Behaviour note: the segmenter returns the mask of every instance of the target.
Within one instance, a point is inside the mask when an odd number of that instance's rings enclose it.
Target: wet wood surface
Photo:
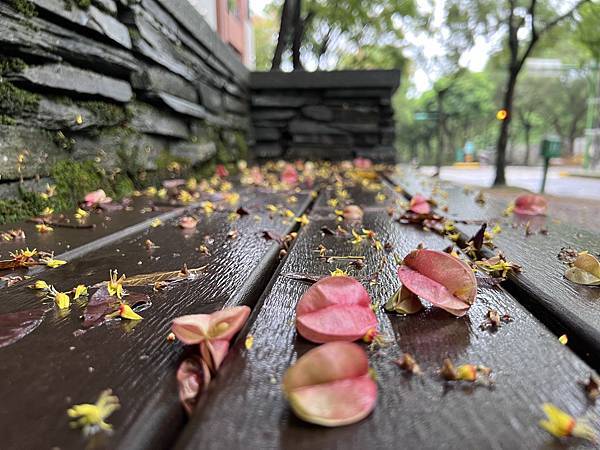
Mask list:
[[[578,251],[586,250],[597,255],[600,251],[600,240],[598,235],[578,228],[571,224],[555,220],[550,216],[502,216],[508,202],[487,197],[484,203],[476,202],[477,191],[446,182],[440,182],[406,171],[391,178],[398,184],[404,187],[409,194],[439,192],[433,197],[439,202],[448,206],[448,213],[441,213],[453,219],[483,219],[491,225],[499,223],[503,231],[494,238],[494,242],[509,260],[520,264],[523,269],[521,273],[510,275],[509,278],[519,299],[543,321],[548,321],[557,334],[567,334],[570,345],[583,355],[596,369],[600,368],[600,288],[581,286],[569,281],[563,276],[568,266],[556,258],[562,248],[572,248]],[[456,226],[470,236],[480,226],[460,224]],[[434,188],[436,184],[445,194]]]
[[[441,310],[430,307],[412,316],[387,315],[380,308],[399,286],[393,252],[403,256],[423,242],[428,248],[443,249],[449,244],[447,240],[414,227],[393,222],[385,210],[367,212],[361,226],[375,231],[383,242],[394,245],[391,253],[377,251],[367,243],[358,246],[350,242],[351,238],[322,234],[322,226],[332,229],[339,223],[321,213],[312,215],[311,223],[303,228],[276,278],[260,300],[246,328],[241,333],[218,375],[209,386],[175,447],[180,449],[285,448],[303,449],[328,448],[560,448],[555,440],[537,425],[542,418],[541,403],[551,402],[575,415],[582,415],[592,408],[579,382],[589,376],[591,370],[503,289],[480,286],[477,301],[465,317],[458,319]],[[283,373],[299,356],[315,346],[296,334],[294,315],[296,304],[309,285],[286,277],[287,272],[325,275],[337,268],[347,269],[346,265],[319,259],[314,251],[321,243],[330,250],[330,255],[364,255],[366,264],[362,270],[350,270],[351,275],[363,281],[376,305],[380,331],[388,344],[369,351],[370,363],[376,372],[379,391],[377,405],[373,414],[357,424],[336,428],[327,428],[306,424],[293,416],[280,388]],[[437,372],[445,356],[459,363],[483,364],[493,369],[495,380],[493,387],[445,383]],[[508,314],[514,319],[495,332],[479,329],[489,308]],[[413,353],[425,373],[420,376],[406,376],[393,361],[406,351]],[[248,350],[243,344],[247,335],[253,336],[253,346]],[[369,283],[372,274],[379,274],[375,283]]]
[[[181,344],[167,341],[172,318],[185,314],[216,311],[226,305],[255,303],[278,261],[280,245],[261,236],[264,230],[283,236],[298,225],[293,219],[270,213],[264,208],[269,203],[301,213],[312,199],[308,193],[296,193],[296,202],[288,203],[289,195],[253,192],[242,195],[240,203],[249,213],[231,221],[230,215],[238,205],[207,215],[202,208],[193,212],[200,220],[195,230],[180,230],[175,217],[156,228],[150,228],[92,252],[58,269],[44,272],[39,276],[59,290],[66,291],[81,283],[90,285],[107,280],[111,268],[130,276],[143,273],[178,270],[185,264],[190,268],[206,266],[197,279],[178,283],[155,293],[151,287],[132,287],[129,292],[144,292],[150,296],[151,306],[139,312],[144,318],[140,321],[113,320],[81,333],[85,301],[73,301],[69,310],[59,310],[28,287],[21,285],[0,290],[0,314],[43,308],[43,321],[36,330],[15,343],[0,349],[0,396],[3,406],[0,410],[0,433],[3,449],[43,448],[163,448],[173,441],[183,424],[184,416],[176,393],[175,372],[185,350]],[[98,433],[88,440],[77,430],[70,430],[66,410],[74,404],[95,402],[100,392],[111,387],[123,406],[109,418],[116,431],[112,434]],[[200,243],[208,247],[210,255],[198,252]],[[147,250],[145,242],[151,240],[158,248]]]

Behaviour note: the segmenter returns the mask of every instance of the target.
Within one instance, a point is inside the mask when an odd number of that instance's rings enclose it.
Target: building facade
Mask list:
[[[220,36],[239,56],[243,63],[248,67],[253,69],[255,65],[255,61],[254,38],[249,5],[249,0],[188,0],[204,17],[206,21]]]

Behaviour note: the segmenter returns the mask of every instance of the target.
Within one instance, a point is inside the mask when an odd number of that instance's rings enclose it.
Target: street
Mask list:
[[[546,194],[563,197],[570,197],[600,200],[600,179],[569,176],[565,173],[575,168],[565,167],[550,167],[546,184]],[[490,187],[493,182],[495,170],[494,166],[482,166],[478,168],[461,168],[446,166],[441,169],[441,179],[467,185]],[[542,167],[511,166],[506,168],[507,185],[518,187],[539,193],[542,179]],[[435,172],[435,167],[428,166],[420,169],[424,174],[431,175]]]

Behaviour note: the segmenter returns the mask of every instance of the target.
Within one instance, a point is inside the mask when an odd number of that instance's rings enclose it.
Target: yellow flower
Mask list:
[[[497,234],[501,233],[502,229],[500,225],[498,224],[497,224],[493,227],[492,232],[493,234]]]
[[[254,341],[254,336],[249,334],[246,338],[245,341],[245,347],[248,351],[249,350],[252,348]]]
[[[49,267],[52,268],[56,268],[61,266],[68,263],[66,262],[68,261],[59,260],[49,257],[47,258],[43,258],[41,261]]]
[[[339,268],[334,269],[336,270],[330,272],[331,276],[347,276],[348,274],[347,272]]]
[[[82,115],[78,114],[75,119],[76,124],[80,125],[83,124],[83,119]]]
[[[142,320],[142,316],[134,312],[130,306],[126,304],[122,303],[119,307],[119,316],[124,319],[133,320]]]
[[[113,271],[111,269],[110,274],[110,279],[107,283],[107,289],[110,296],[117,296],[120,300],[123,296],[123,286],[122,284],[125,279],[125,275],[121,275],[119,279],[117,270]]]
[[[54,297],[54,300],[59,309],[64,309],[68,308],[70,304],[70,300],[69,296],[65,293],[57,291],[53,286],[48,286],[49,295]]]
[[[541,406],[546,415],[546,419],[539,422],[539,425],[549,433],[556,437],[576,437],[592,441],[596,440],[596,433],[586,421],[582,420],[578,420],[571,416],[554,405],[550,403],[546,403]]]
[[[274,213],[278,211],[278,207],[272,204],[268,204],[267,206],[266,204],[266,209],[269,211]]]
[[[162,188],[158,190],[156,194],[160,199],[164,199],[168,197],[167,196],[168,194],[166,189],[164,188]]]
[[[302,215],[302,216],[294,218],[296,219],[294,220],[302,225],[307,225],[310,221],[307,215],[305,214]]]
[[[192,177],[188,179],[186,183],[186,187],[188,190],[195,191],[198,185],[197,179],[193,177]]]
[[[214,204],[212,202],[208,201],[203,201],[200,206],[204,209],[204,212],[208,215],[214,212],[215,208]]]
[[[45,281],[41,280],[37,280],[33,286],[34,289],[43,290],[48,290],[49,288],[49,286]]]
[[[74,215],[74,216],[76,219],[81,220],[87,217],[88,217],[89,213],[86,211],[80,208],[78,208]]]
[[[155,196],[157,193],[157,188],[153,186],[150,186],[144,191],[147,196]]]
[[[386,199],[386,195],[380,192],[376,195],[376,197],[375,198],[378,203],[383,203]]]
[[[384,247],[381,241],[376,239],[373,240],[373,245],[376,250],[378,251],[382,251],[384,248]]]
[[[508,216],[513,213],[515,206],[513,202],[511,202],[502,213],[504,216]]]
[[[564,334],[560,336],[558,340],[562,345],[566,345],[568,342],[568,338],[566,334]]]
[[[154,228],[160,227],[162,225],[162,221],[158,218],[156,218],[151,221],[150,226]]]
[[[362,242],[363,240],[363,236],[359,234],[353,229],[352,232],[352,236],[353,234],[354,238],[351,242],[354,244],[358,244]]]
[[[81,284],[75,288],[74,299],[77,299],[81,297],[81,296],[85,296],[88,295],[88,290],[86,286]]]
[[[181,190],[177,198],[178,198],[179,201],[185,204],[189,203],[193,200],[193,196],[187,191],[185,190]]]
[[[35,227],[37,231],[37,232],[42,233],[52,232],[53,230],[53,228],[43,223],[39,224],[38,223]]]
[[[334,208],[337,207],[338,203],[339,203],[338,199],[334,198],[332,198],[327,201],[327,205],[328,205]]]
[[[287,209],[283,211],[283,215],[286,217],[291,218],[295,216],[295,213],[289,209]]]
[[[95,404],[83,404],[75,405],[67,410],[67,415],[74,420],[69,424],[74,428],[83,428],[84,434],[92,434],[100,430],[111,430],[112,426],[106,422],[106,419],[116,410],[120,407],[119,401],[117,397],[113,395],[111,390],[107,389],[101,393]]]
[[[43,216],[49,216],[54,213],[54,209],[49,207],[45,207],[41,214]]]
[[[289,197],[288,200],[289,203],[293,204],[297,203],[298,199],[296,196],[293,195]]]
[[[36,255],[37,255],[37,249],[30,250],[27,248],[25,249],[17,250],[17,251],[13,253],[11,252],[10,254],[13,259],[22,258],[30,258]]]

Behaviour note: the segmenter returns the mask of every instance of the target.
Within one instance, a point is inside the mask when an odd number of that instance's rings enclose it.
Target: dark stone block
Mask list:
[[[261,158],[265,159],[274,158],[280,158],[283,154],[283,147],[278,143],[256,143],[251,150],[252,150],[252,155],[256,158]]]
[[[334,122],[330,125],[336,128],[353,133],[378,133],[380,130],[380,125],[376,122],[348,123]]]
[[[296,108],[311,103],[309,98],[302,96],[293,96],[279,95],[276,93],[272,94],[252,94],[251,101],[252,106],[264,107],[287,108]],[[313,99],[314,101],[319,99]]]
[[[276,128],[254,128],[254,136],[257,141],[275,141],[281,139],[281,131]]]
[[[339,106],[332,108],[335,122],[352,123],[377,122],[380,118],[379,109],[376,107],[349,105],[344,108]]]
[[[57,89],[63,91],[69,91],[78,94],[97,95],[111,99],[120,102],[126,102],[131,100],[133,94],[130,86],[127,82],[70,66],[62,64],[49,64],[41,66],[29,66],[22,72],[17,74],[11,75],[9,79],[23,81],[48,88]]]
[[[131,114],[131,118],[129,124],[133,129],[144,133],[153,134],[176,137],[185,139],[189,137],[189,130],[185,121],[180,118],[166,112],[162,111],[143,103],[138,102],[127,105]]]
[[[386,146],[382,145],[371,148],[358,148],[355,150],[356,156],[368,158],[376,162],[392,163],[396,163],[396,149],[392,146]]]
[[[253,108],[251,113],[252,121],[257,122],[265,120],[272,120],[285,121],[291,119],[297,115],[297,111],[293,109],[273,108]]]
[[[360,89],[371,88],[375,89],[380,88],[387,91],[386,95],[390,95],[398,86],[400,79],[400,70],[358,70],[356,71],[329,71],[307,72],[303,71],[287,72],[252,72],[250,79],[250,84],[253,89],[348,89],[356,88]]]
[[[197,165],[210,159],[216,154],[216,144],[213,142],[200,142],[196,143],[186,142],[177,142],[179,143],[172,144],[169,149],[172,155],[186,159],[193,165]]]
[[[344,146],[345,147],[323,146],[309,146],[291,145],[285,153],[285,158],[290,159],[321,160],[330,160],[335,161],[353,159],[354,155],[350,147]]]
[[[196,91],[192,84],[179,76],[158,67],[148,67],[141,71],[133,73],[131,77],[132,86],[136,89],[144,91],[162,91],[182,98],[192,102],[198,102],[198,96]]]
[[[318,122],[306,120],[298,119],[293,119],[289,124],[289,129],[290,133],[295,134],[320,134],[337,135],[341,135],[346,134],[341,130],[328,125],[322,124]]]
[[[339,134],[335,135],[319,134],[292,134],[292,141],[297,144],[331,145],[338,145],[342,144],[347,145],[352,145],[353,141],[353,137],[349,134]]]
[[[211,111],[217,113],[221,112],[223,108],[223,103],[222,96],[220,91],[211,87],[204,83],[198,83],[198,90],[200,94],[200,98],[201,104]]]
[[[54,142],[53,133],[35,128],[15,126],[0,125],[0,180],[18,180],[22,178],[32,178],[36,176],[47,176],[53,164],[60,160],[70,157],[69,153]],[[20,155],[24,155],[24,161],[19,165],[18,159]]]
[[[53,184],[50,178],[44,177],[46,178],[37,178],[26,180],[22,182],[18,181],[5,183],[0,184],[0,199],[11,199],[18,198],[21,191],[30,192],[44,192],[48,184]]]
[[[130,52],[125,51],[81,35],[39,18],[31,18],[26,21],[12,9],[1,2],[0,4],[0,48],[7,51],[17,51],[23,54],[56,62],[67,61],[78,64],[101,73],[127,76],[139,68],[139,63]]]
[[[238,98],[228,94],[224,94],[223,96],[225,111],[243,114],[248,114],[249,107],[247,101],[244,101]]]
[[[331,108],[321,105],[309,105],[305,106],[301,109],[302,113],[305,117],[319,121],[331,121],[333,117],[333,112]]]
[[[105,13],[93,5],[84,10],[71,3],[68,8],[63,0],[29,0],[37,6],[61,17],[75,24],[95,31],[105,36],[126,48],[131,49],[132,45],[127,27],[122,24],[115,18]]]
[[[324,98],[345,98],[349,99],[360,98],[371,98],[379,100],[383,98],[389,98],[394,93],[389,89],[373,89],[369,88],[370,86],[366,85],[363,87],[359,87],[352,89],[332,89],[325,91]]]

